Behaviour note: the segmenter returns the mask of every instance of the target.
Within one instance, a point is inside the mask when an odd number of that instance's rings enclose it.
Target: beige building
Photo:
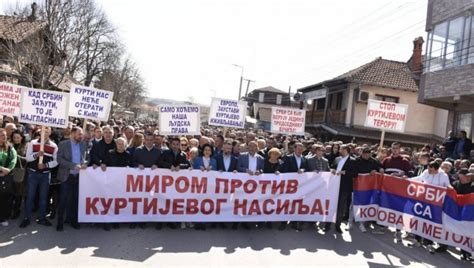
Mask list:
[[[386,145],[394,141],[399,141],[405,144],[419,145],[429,143],[440,142],[447,133],[448,111],[418,103],[419,79],[421,59],[421,46],[423,41],[420,37],[414,40],[414,54],[408,62],[403,62],[387,60],[380,57],[375,60],[339,76],[298,90],[306,104],[306,131],[325,139],[341,139],[347,142],[354,140],[361,142],[377,143],[380,139],[381,131],[364,127],[368,99],[373,99],[404,104],[408,104],[408,115],[405,129],[405,133],[391,133],[387,132],[385,137]]]

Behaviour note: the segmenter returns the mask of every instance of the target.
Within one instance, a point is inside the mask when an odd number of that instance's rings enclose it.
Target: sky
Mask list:
[[[255,80],[250,85],[250,90],[270,86],[286,91],[291,87],[291,91],[329,79],[380,57],[391,60],[406,61],[410,58],[415,37],[422,36],[426,41],[425,22],[428,0],[338,0],[324,1],[317,0],[184,0],[97,0],[117,29],[130,57],[135,61],[142,74],[150,97],[195,101],[202,104],[209,104],[212,97],[236,99],[238,95],[241,69],[232,64],[243,66],[244,78]],[[2,0],[1,9],[16,2],[32,3],[32,0]],[[244,80],[243,95],[248,84]]]

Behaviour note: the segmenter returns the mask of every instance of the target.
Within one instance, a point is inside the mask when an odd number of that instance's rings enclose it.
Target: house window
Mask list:
[[[315,101],[312,102],[315,103],[316,107],[316,110],[324,110],[325,106],[326,99],[325,98],[319,99],[318,99]]]
[[[343,94],[343,92],[340,92],[336,94],[336,110],[341,110],[342,106]]]
[[[278,94],[276,99],[276,103],[277,105],[281,105],[282,103],[282,95]]]
[[[456,124],[458,132],[462,130],[466,131],[467,132],[467,136],[471,135],[472,127],[472,118],[473,114],[471,113],[461,113],[463,114],[459,114],[457,118],[457,124]]]
[[[399,101],[399,97],[398,97],[383,95],[376,94],[375,97],[376,100],[387,102],[398,103]]]
[[[427,52],[425,66],[425,72],[435,71],[465,64],[474,63],[474,21],[473,16],[461,16],[433,26],[433,31],[428,33],[428,40],[426,50]]]
[[[263,103],[264,101],[265,93],[261,93],[263,92],[259,93],[258,103],[259,101],[259,103]]]

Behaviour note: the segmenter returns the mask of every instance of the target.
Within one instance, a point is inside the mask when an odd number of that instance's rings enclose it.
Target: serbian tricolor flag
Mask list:
[[[444,227],[450,231],[470,237],[474,237],[474,193],[461,195],[456,193],[455,189],[448,189],[444,201],[442,218]]]

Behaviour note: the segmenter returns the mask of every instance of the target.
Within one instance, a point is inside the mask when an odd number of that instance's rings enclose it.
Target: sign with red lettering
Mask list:
[[[0,82],[0,115],[15,116],[20,116],[21,92],[24,87],[8,83]]]
[[[396,103],[380,101],[371,99],[368,100],[366,119],[364,126],[372,128],[395,132],[404,132],[407,118],[408,106],[409,105]]]
[[[183,170],[176,172],[167,169],[143,170],[132,168],[108,168],[105,172],[99,169],[80,170],[79,222],[214,222],[275,221],[308,221],[335,222],[336,216],[340,177],[327,172],[290,173],[277,175],[273,174],[265,174],[254,176],[243,173],[191,170]]]
[[[271,124],[271,132],[276,133],[294,135],[304,135],[305,125],[305,110],[287,108],[283,107],[272,107]]]
[[[474,252],[474,244],[473,240],[474,230],[472,207],[470,203],[474,202],[474,194],[464,196],[460,204],[454,204],[452,199],[447,198],[447,188],[434,185],[425,184],[413,179],[406,180],[382,174],[374,175],[360,175],[354,182],[354,192],[353,201],[354,217],[356,221],[374,221],[382,225],[392,227],[412,233],[439,243],[461,248],[469,252]]]

